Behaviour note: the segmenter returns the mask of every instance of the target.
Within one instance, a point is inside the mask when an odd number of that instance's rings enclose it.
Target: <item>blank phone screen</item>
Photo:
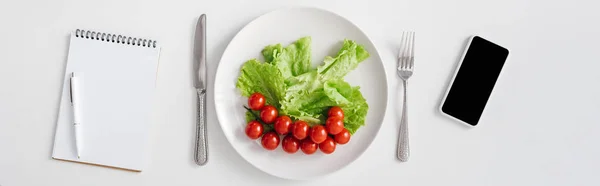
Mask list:
[[[444,102],[441,108],[443,112],[467,123],[473,126],[477,125],[481,116],[508,55],[509,51],[502,47],[475,35],[472,40],[464,56],[461,64]]]

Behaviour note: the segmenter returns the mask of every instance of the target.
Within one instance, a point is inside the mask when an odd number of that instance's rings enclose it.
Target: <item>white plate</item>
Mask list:
[[[358,158],[369,146],[378,132],[385,114],[387,102],[387,83],[385,73],[381,59],[374,45],[358,27],[339,15],[323,10],[312,8],[292,8],[274,11],[266,14],[249,23],[234,37],[226,49],[219,64],[215,80],[215,102],[218,119],[226,137],[237,152],[246,160],[259,169],[274,176],[290,179],[308,179],[334,172],[346,166]],[[263,48],[270,44],[280,43],[287,45],[303,36],[312,36],[312,54],[313,66],[320,64],[326,55],[334,56],[340,48],[344,38],[352,39],[363,45],[371,55],[368,59],[361,63],[358,68],[348,74],[345,78],[352,86],[361,86],[361,90],[369,105],[369,109],[366,121],[366,126],[361,127],[352,137],[348,144],[337,146],[334,154],[326,155],[319,151],[312,155],[306,155],[299,151],[295,154],[287,154],[281,149],[281,145],[275,151],[267,151],[262,148],[259,141],[251,141],[245,134],[245,111],[242,106],[247,104],[247,98],[243,97],[235,86],[242,64],[249,59],[256,58],[264,62],[260,53]]]

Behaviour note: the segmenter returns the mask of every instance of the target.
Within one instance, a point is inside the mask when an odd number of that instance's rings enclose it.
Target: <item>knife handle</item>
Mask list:
[[[206,95],[206,90],[198,90],[197,93],[198,97],[197,106],[197,120],[196,124],[197,128],[196,135],[196,147],[194,156],[196,164],[201,166],[206,164],[208,159],[208,147],[207,140],[206,135],[207,137],[206,118],[206,107],[205,103]]]

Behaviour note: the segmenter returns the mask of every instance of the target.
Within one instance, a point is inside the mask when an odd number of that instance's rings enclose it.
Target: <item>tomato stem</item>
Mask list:
[[[265,122],[261,120],[259,116],[258,116],[249,108],[244,105],[243,107],[255,117],[256,119],[257,120],[262,123],[265,124]]]
[[[266,124],[266,122],[265,122],[249,108],[244,105],[243,106],[244,108],[255,117],[255,120],[262,124],[265,129],[265,133],[271,131],[273,129],[271,125]]]

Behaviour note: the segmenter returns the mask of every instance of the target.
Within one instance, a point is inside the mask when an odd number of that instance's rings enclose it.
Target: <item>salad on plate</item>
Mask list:
[[[254,59],[250,59],[242,65],[236,85],[242,96],[248,97],[248,106],[243,106],[247,111],[245,133],[252,141],[261,138],[261,145],[268,150],[275,150],[281,141],[283,151],[292,154],[300,150],[306,154],[314,154],[318,148],[325,154],[332,154],[335,150],[336,146],[348,143],[352,134],[356,133],[359,128],[365,124],[365,120],[369,107],[358,86],[353,86],[344,80],[344,76],[359,66],[369,55],[362,45],[358,44],[354,41],[346,39],[338,53],[334,57],[328,56],[316,68],[312,67],[311,54],[311,37],[303,37],[285,47],[280,44],[266,46],[261,52],[265,62]]]

